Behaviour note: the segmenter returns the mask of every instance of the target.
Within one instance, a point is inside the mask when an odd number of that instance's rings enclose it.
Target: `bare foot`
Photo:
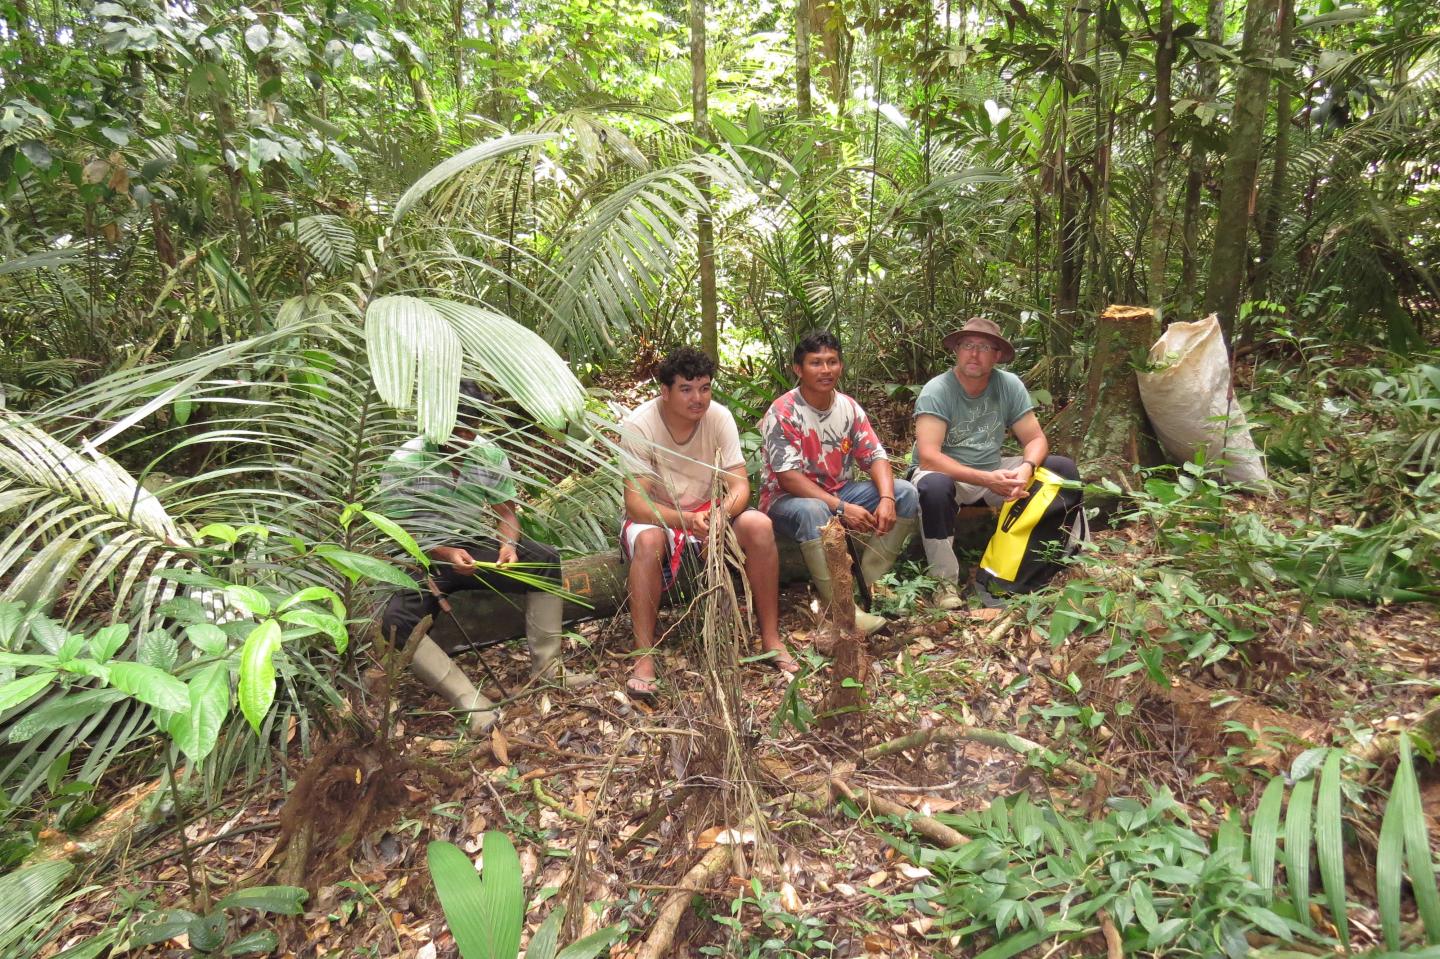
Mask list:
[[[658,687],[656,676],[644,676],[632,673],[628,678],[625,685],[625,692],[628,697],[639,700],[647,704],[654,704],[656,700],[656,694]]]

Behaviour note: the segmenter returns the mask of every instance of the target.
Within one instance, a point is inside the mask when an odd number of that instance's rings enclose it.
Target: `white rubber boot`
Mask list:
[[[563,667],[562,657],[564,640],[563,617],[563,601],[560,596],[542,591],[527,593],[526,618],[526,636],[531,654],[531,677],[557,680],[572,688],[580,688],[595,682],[594,674],[568,672]]]
[[[954,537],[926,538],[922,541],[927,559],[930,575],[942,583],[932,596],[931,603],[933,607],[945,610],[956,610],[966,605],[964,598],[958,593],[959,565],[954,552]]]
[[[860,571],[867,584],[872,585],[887,573],[894,565],[918,525],[918,520],[912,517],[898,519],[890,531],[882,535],[872,536],[863,551],[860,566]]]
[[[800,543],[801,551],[815,587],[823,602],[830,603],[833,598],[833,587],[821,540],[816,539]],[[867,636],[888,624],[884,618],[857,608],[856,613],[856,627]]]
[[[480,693],[456,664],[434,641],[426,637],[419,644],[411,664],[412,671],[427,686],[440,695],[456,709],[466,712],[467,729],[472,736],[479,736],[488,730],[499,716],[494,704]]]

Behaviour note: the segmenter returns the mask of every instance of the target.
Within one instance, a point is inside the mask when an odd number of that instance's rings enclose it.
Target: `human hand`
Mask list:
[[[703,542],[708,541],[712,517],[709,510],[704,511],[680,512],[684,531],[690,535],[695,537]]]
[[[433,551],[432,558],[441,563],[450,565],[456,575],[464,576],[473,575],[476,569],[475,560],[466,550],[456,547],[441,547]]]
[[[874,529],[876,520],[875,515],[860,505],[842,501],[839,517],[842,525],[848,529],[861,532],[868,532]]]
[[[1028,477],[1021,479],[1018,470],[1008,469],[999,469],[989,473],[989,480],[984,484],[989,488],[1007,501],[1012,502],[1021,498],[1025,495],[1025,489],[1028,484]]]
[[[498,550],[497,565],[504,566],[518,562],[518,556],[515,545],[509,542],[502,542]]]
[[[897,520],[895,503],[893,497],[882,497],[873,515],[875,520],[874,527],[875,532],[883,535],[893,529]]]

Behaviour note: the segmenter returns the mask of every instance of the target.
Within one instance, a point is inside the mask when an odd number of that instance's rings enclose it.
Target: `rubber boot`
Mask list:
[[[872,586],[892,568],[918,524],[918,519],[912,518],[898,518],[892,529],[887,533],[870,537],[861,557],[860,570],[867,584]]]
[[[593,682],[594,674],[570,673],[563,669],[563,599],[559,596],[545,591],[535,591],[527,594],[526,605],[526,636],[531,654],[531,677],[557,680],[572,688],[578,688]]]
[[[434,641],[426,637],[418,645],[411,666],[412,671],[427,686],[440,695],[456,709],[465,711],[468,731],[473,736],[480,736],[493,725],[498,715],[491,702],[476,689],[463,672]]]
[[[824,603],[830,603],[833,598],[833,587],[821,540],[815,539],[800,543],[801,551],[817,592]],[[856,627],[866,635],[870,634],[885,626],[887,621],[882,617],[856,608]]]
[[[959,565],[954,550],[954,537],[926,538],[922,540],[928,563],[930,575],[941,582],[933,595],[931,602],[932,606],[945,610],[955,610],[967,605],[964,599],[959,593]]]

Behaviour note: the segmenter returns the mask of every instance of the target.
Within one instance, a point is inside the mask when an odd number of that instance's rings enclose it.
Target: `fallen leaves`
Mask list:
[[[743,845],[754,844],[756,840],[756,835],[753,829],[735,829],[723,826],[716,826],[705,830],[696,837],[694,848],[704,850],[713,848],[718,845]]]

